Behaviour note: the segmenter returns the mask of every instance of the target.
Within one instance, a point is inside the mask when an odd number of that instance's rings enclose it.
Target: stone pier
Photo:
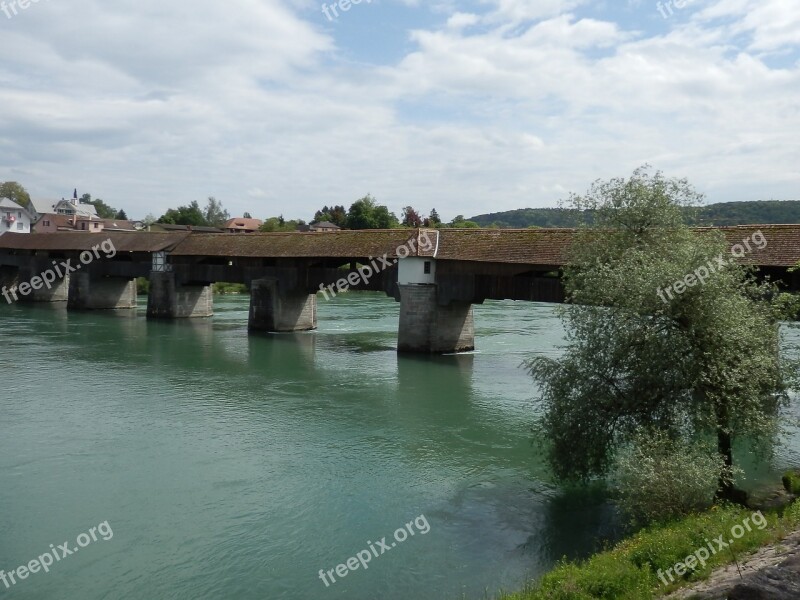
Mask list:
[[[311,294],[303,290],[282,290],[279,279],[259,279],[252,281],[249,318],[249,329],[255,331],[278,332],[289,332],[315,330],[317,326],[317,317],[316,294]]]
[[[137,296],[136,281],[132,279],[108,277],[93,277],[87,272],[73,273],[70,277],[69,287],[68,310],[110,310],[137,309]]]
[[[434,354],[464,352],[474,350],[474,325],[472,303],[455,301],[443,306],[438,303],[438,286],[434,284],[409,284],[398,286],[400,294],[400,313],[398,337],[398,352],[408,352]]]
[[[9,266],[0,266],[0,291],[19,285],[19,270],[17,267]],[[5,299],[0,298],[0,304],[5,303]]]
[[[176,282],[175,272],[157,272],[150,273],[150,288],[148,298],[147,317],[151,319],[200,318],[213,316],[213,297],[211,286],[202,284],[192,285],[180,284]]]
[[[70,275],[66,275],[59,280],[51,264],[38,261],[32,261],[31,265],[19,268],[17,293],[21,302],[47,303],[64,302],[68,300],[69,283]]]

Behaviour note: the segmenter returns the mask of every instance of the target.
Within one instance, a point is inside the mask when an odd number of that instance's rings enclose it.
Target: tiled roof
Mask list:
[[[189,236],[187,232],[177,233],[140,233],[108,232],[104,231],[102,233],[74,232],[42,233],[25,234],[10,233],[0,236],[0,249],[66,251],[77,251],[88,250],[109,238],[113,244],[115,249],[119,252],[153,252],[169,250],[173,248],[182,240]]]
[[[45,213],[37,220],[34,226],[45,220],[56,226],[57,228],[74,229],[74,225],[72,221],[72,216],[56,214],[54,213]]]
[[[574,230],[568,229],[543,229],[506,230],[500,229],[439,229],[441,235],[437,259],[485,262],[498,262],[552,266],[556,267],[564,264],[568,247],[574,235]]]
[[[259,219],[247,218],[236,218],[228,220],[223,228],[227,229],[250,230],[255,231],[259,229],[263,222]]]
[[[340,230],[341,228],[335,224],[328,221],[321,222],[317,222],[310,224],[310,228],[318,228],[331,229]]]
[[[124,231],[137,231],[133,221],[128,220],[108,219],[103,219],[104,227],[104,231],[111,231],[115,230]]]
[[[794,266],[800,262],[800,224],[790,224],[786,225],[751,225],[720,227],[731,247],[740,243],[745,249],[745,255],[741,262],[753,265],[787,267]],[[745,243],[747,239],[753,252],[748,251]],[[757,245],[762,245],[764,249],[758,249]],[[764,241],[760,240],[762,235]],[[712,228],[703,228],[707,230]]]
[[[22,206],[10,199],[5,197],[0,197],[0,208],[10,209],[15,210],[26,210]]]
[[[379,257],[385,253],[394,259],[403,245],[417,249],[408,254],[447,260],[527,264],[555,268],[564,264],[575,229],[542,229],[522,230],[472,229],[412,230],[408,229],[344,231],[323,235],[312,233],[286,232],[227,235],[182,232],[168,233],[108,233],[120,251],[155,251],[169,249],[174,256],[245,257],[268,258],[306,258],[319,257],[350,258]],[[761,266],[790,267],[800,262],[800,225],[750,225],[720,228],[731,246],[749,240],[752,252],[745,252],[744,262]],[[80,233],[34,234],[10,234],[0,237],[0,248],[67,250],[84,250],[97,243],[98,234]],[[702,227],[699,232],[711,230]],[[757,232],[763,235],[764,244]]]
[[[178,256],[209,256],[275,258],[280,257],[325,257],[352,258],[387,255],[394,256],[398,247],[404,245],[412,237],[417,235],[416,230],[379,230],[341,231],[323,236],[313,233],[289,232],[257,233],[219,236],[213,235],[194,234],[179,245],[172,254]]]
[[[49,200],[35,199],[31,199],[31,210],[37,213],[43,214],[52,212],[54,208],[55,203]]]

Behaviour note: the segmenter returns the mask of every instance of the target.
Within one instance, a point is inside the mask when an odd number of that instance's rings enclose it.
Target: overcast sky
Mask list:
[[[364,0],[329,20],[319,2],[302,0],[39,0],[21,8],[4,0],[0,17],[0,180],[19,180],[35,198],[61,199],[77,187],[138,218],[213,195],[233,214],[309,219],[322,204],[349,204],[369,192],[395,212],[409,203],[425,214],[434,206],[443,218],[519,208],[554,206],[571,191],[583,192],[594,179],[628,175],[646,161],[670,176],[688,177],[710,201],[800,198],[800,3],[796,0],[683,0],[683,9],[647,0],[486,0],[462,1]]]

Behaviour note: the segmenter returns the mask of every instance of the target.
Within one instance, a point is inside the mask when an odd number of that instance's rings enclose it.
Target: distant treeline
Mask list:
[[[757,201],[729,202],[713,204],[699,208],[696,217],[692,216],[689,220],[696,225],[720,226],[729,225],[764,224],[800,224],[800,200],[797,201]],[[516,228],[543,227],[573,227],[584,220],[579,212],[573,209],[545,208],[527,208],[475,216],[469,219],[484,227]]]

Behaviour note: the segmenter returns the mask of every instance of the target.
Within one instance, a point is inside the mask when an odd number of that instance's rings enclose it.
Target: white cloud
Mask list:
[[[798,7],[778,0],[727,0],[699,5],[689,19],[671,21],[665,34],[645,34],[608,19],[580,16],[581,2],[486,0],[484,14],[464,13],[447,6],[440,30],[431,26],[408,32],[410,48],[398,62],[370,68],[343,59],[315,3],[246,0],[235,5],[199,0],[190,5],[143,0],[106,3],[95,0],[77,0],[73,4],[39,3],[1,26],[0,53],[8,58],[0,66],[0,180],[17,179],[36,196],[61,197],[77,186],[137,216],[214,195],[234,213],[308,218],[324,204],[348,204],[369,191],[396,211],[410,203],[424,212],[435,206],[444,217],[531,206],[551,206],[569,190],[583,191],[594,178],[624,175],[647,160],[672,175],[688,176],[715,200],[800,196],[800,177],[794,164],[800,117],[794,102],[800,90],[799,66],[770,67],[763,53],[797,51]],[[381,23],[381,4],[358,16]],[[661,23],[661,17],[645,2],[639,10]]]

